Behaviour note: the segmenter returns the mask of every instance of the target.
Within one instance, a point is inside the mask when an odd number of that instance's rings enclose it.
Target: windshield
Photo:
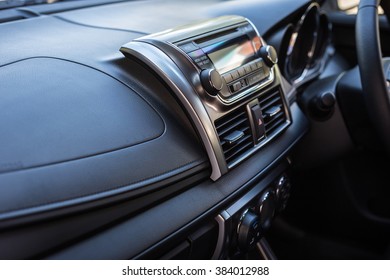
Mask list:
[[[62,0],[0,0],[0,9],[5,9],[14,7],[18,7],[31,5],[40,4],[48,4],[61,1]]]

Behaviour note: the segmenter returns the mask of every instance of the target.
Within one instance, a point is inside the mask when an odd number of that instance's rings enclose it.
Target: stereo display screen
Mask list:
[[[204,52],[207,54],[217,70],[221,75],[243,65],[253,59],[255,52],[252,42],[245,36],[241,36],[241,37],[230,40],[219,42],[203,48]]]

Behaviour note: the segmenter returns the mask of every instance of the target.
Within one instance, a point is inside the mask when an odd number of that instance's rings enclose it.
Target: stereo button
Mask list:
[[[239,79],[240,78],[239,74],[237,70],[233,70],[235,71],[230,72],[234,80]]]
[[[244,71],[245,69],[246,74],[250,74],[252,72],[251,68],[249,64],[248,64],[244,66]]]
[[[232,87],[232,91],[235,92],[241,89],[242,87],[241,82],[237,82],[235,83],[230,87]]]
[[[248,78],[248,83],[249,85],[253,85],[259,82],[263,79],[263,75],[262,72],[257,72],[256,74],[252,75]]]
[[[223,77],[226,83],[229,83],[233,81],[233,78],[230,73],[226,73],[228,74],[224,74]]]
[[[192,42],[188,43],[178,46],[185,52],[188,53],[198,49],[197,45],[196,47]]]
[[[240,67],[238,70],[238,72],[241,78],[242,77],[246,75],[246,71],[245,71],[244,67]]]
[[[260,59],[256,61],[256,65],[258,69],[259,69],[263,67],[263,63],[261,59]]]
[[[188,54],[194,61],[199,60],[200,62],[200,57],[205,56],[204,52],[202,50],[198,49],[199,50],[196,50],[192,52],[188,53]]]
[[[255,63],[257,62],[252,62],[251,61],[250,66],[252,70],[252,71],[256,71],[258,68],[257,64]]]

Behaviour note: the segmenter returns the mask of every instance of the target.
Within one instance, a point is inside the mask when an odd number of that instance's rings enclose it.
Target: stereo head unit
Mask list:
[[[179,43],[178,47],[184,51],[201,70],[201,81],[203,85],[210,94],[218,94],[226,101],[230,101],[235,100],[248,93],[246,90],[260,82],[263,84],[268,83],[273,79],[273,72],[271,76],[271,68],[274,63],[267,65],[263,62],[260,50],[264,47],[260,38],[255,32],[251,32],[251,25],[248,23],[247,25],[236,27],[228,33],[224,32],[202,37]],[[214,74],[214,78],[209,76]]]
[[[277,54],[274,48],[266,44],[250,21],[240,16],[224,16],[142,37],[128,43],[121,47],[121,52],[127,57],[147,67],[167,85],[190,117],[206,149],[213,169],[211,176],[214,181],[248,156],[260,148],[290,124],[290,115],[280,81],[280,74],[277,65]],[[235,119],[230,126],[231,118]]]
[[[270,46],[266,46],[254,27],[248,20],[240,17],[223,17],[218,19],[219,23],[217,25],[215,19],[206,24],[185,26],[177,29],[140,38],[139,40],[164,42],[173,44],[186,54],[186,57],[194,63],[199,73],[201,82],[208,94],[219,96],[224,103],[230,103],[243,97],[251,93],[251,89],[255,90],[272,82],[274,78],[274,73],[272,68],[277,62],[277,58],[276,51]],[[225,26],[221,25],[223,20],[229,21]]]

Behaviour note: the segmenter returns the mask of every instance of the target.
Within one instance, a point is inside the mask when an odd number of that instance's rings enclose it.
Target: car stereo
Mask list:
[[[269,50],[261,50],[265,48],[260,38],[254,31],[250,23],[234,28],[228,32],[217,33],[212,35],[202,35],[198,38],[176,43],[190,58],[201,70],[201,82],[209,94],[215,95],[219,95],[226,101],[231,101],[243,96],[249,92],[246,90],[257,84],[263,85],[273,80],[272,66],[276,63],[275,51],[272,56],[268,54]],[[264,60],[260,55],[264,53],[265,55]],[[267,64],[263,62],[266,60]]]
[[[211,179],[217,179],[251,154],[259,149],[288,126],[291,120],[281,82],[277,61],[277,54],[274,48],[266,44],[250,21],[240,16],[223,16],[145,36],[134,40],[122,46],[120,50],[125,56],[149,69],[163,81],[187,113],[203,143],[212,165]]]

